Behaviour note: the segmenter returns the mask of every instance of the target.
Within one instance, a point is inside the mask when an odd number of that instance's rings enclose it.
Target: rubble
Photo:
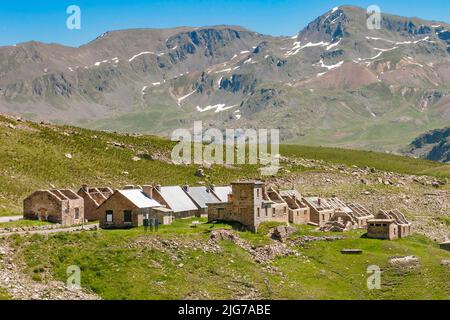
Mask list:
[[[283,242],[293,233],[297,231],[297,229],[293,227],[289,226],[278,226],[274,228],[273,228],[269,231],[269,235],[272,239],[277,240],[281,242]]]
[[[289,243],[292,245],[296,245],[303,246],[308,243],[316,242],[321,241],[337,241],[345,239],[345,237],[343,236],[309,236],[305,235],[295,239],[290,240]]]
[[[20,300],[100,300],[101,298],[97,295],[83,289],[71,288],[64,283],[59,281],[49,280],[37,282],[32,280],[26,273],[22,271],[22,266],[16,264],[14,257],[15,251],[4,242],[0,242],[0,286],[4,288],[13,299]]]
[[[393,266],[399,267],[407,269],[415,269],[419,267],[420,266],[420,262],[418,257],[414,256],[406,256],[404,257],[393,257],[389,259],[389,263]]]
[[[345,224],[341,223],[337,221],[329,221],[322,227],[318,230],[325,232],[346,232],[354,229],[355,228],[353,224],[350,221]]]
[[[253,258],[255,262],[263,264],[273,260],[277,257],[283,256],[294,255],[299,255],[298,252],[290,248],[286,244],[279,242],[275,242],[269,245],[264,246],[260,247],[255,247],[251,246],[248,242],[242,239],[236,234],[231,230],[220,229],[218,230],[213,230],[211,233],[210,240],[216,242],[220,240],[227,240],[232,242],[239,246],[249,253]]]

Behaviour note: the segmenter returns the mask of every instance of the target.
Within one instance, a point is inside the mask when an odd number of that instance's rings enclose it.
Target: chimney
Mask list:
[[[161,189],[161,185],[159,184],[157,185],[156,186],[156,191],[157,189],[160,193]]]
[[[83,191],[87,192],[88,194],[89,192],[89,187],[88,186],[84,184],[85,185],[81,185],[83,186],[81,187]]]
[[[318,205],[321,206],[321,199],[319,196],[318,201]]]
[[[148,196],[151,198],[153,198],[153,189],[152,185],[143,185],[142,188],[143,192]]]

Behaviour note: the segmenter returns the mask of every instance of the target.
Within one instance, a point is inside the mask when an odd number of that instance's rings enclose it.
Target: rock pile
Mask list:
[[[253,258],[255,262],[260,263],[266,263],[273,260],[278,257],[282,256],[295,255],[299,255],[298,252],[290,248],[284,243],[276,242],[265,246],[259,247],[255,247],[250,244],[246,241],[242,239],[231,230],[219,229],[221,230],[215,230],[211,232],[210,240],[216,242],[222,240],[227,240],[231,241],[242,248],[250,254]]]
[[[389,263],[393,266],[394,266],[406,269],[415,269],[419,267],[420,266],[420,262],[418,257],[414,256],[406,256],[404,257],[393,257],[389,259]]]
[[[350,221],[345,224],[341,223],[337,221],[328,221],[324,226],[320,228],[320,231],[327,232],[346,232],[351,230],[354,229],[354,226]]]
[[[13,299],[22,300],[100,300],[99,296],[81,289],[67,287],[65,283],[58,281],[48,281],[36,282],[29,278],[29,276],[22,272],[20,267],[14,261],[13,257],[15,252],[9,246],[4,243],[0,243],[0,286],[6,289],[8,293]]]
[[[288,237],[293,233],[297,231],[297,229],[293,227],[289,226],[278,226],[276,227],[271,229],[268,236],[275,240],[282,242],[285,242]]]

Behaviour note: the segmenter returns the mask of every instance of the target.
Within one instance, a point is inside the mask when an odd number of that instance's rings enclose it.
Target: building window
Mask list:
[[[272,210],[272,216],[275,217],[276,213],[276,211],[274,207]]]
[[[260,197],[260,189],[258,188],[256,189],[257,193],[257,197]]]
[[[106,213],[106,222],[113,222],[113,211],[111,210],[107,210]]]
[[[287,209],[288,208],[284,207],[284,213],[288,212],[287,211]]]
[[[266,218],[268,215],[268,209],[266,206],[265,211]]]
[[[75,208],[74,210],[75,214],[75,219],[79,219],[80,213],[80,209],[79,208]]]
[[[260,208],[257,208],[257,216],[259,219],[260,215]]]
[[[125,210],[124,213],[124,222],[127,223],[131,223],[132,221],[132,212],[129,210]]]

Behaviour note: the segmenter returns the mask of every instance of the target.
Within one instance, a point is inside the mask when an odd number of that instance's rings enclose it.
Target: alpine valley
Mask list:
[[[372,30],[367,27],[368,16],[365,9],[343,6],[334,8],[313,21],[293,37],[276,37],[264,35],[237,26],[183,27],[168,29],[137,29],[107,32],[90,43],[77,48],[34,41],[0,48],[0,113],[18,115],[34,121],[42,120],[103,130],[169,135],[173,129],[181,127],[191,128],[193,120],[203,120],[205,127],[232,128],[279,128],[283,142],[307,145],[317,145],[396,152],[406,149],[409,143],[427,131],[447,127],[450,121],[450,24],[440,22],[382,14],[381,28]]]

